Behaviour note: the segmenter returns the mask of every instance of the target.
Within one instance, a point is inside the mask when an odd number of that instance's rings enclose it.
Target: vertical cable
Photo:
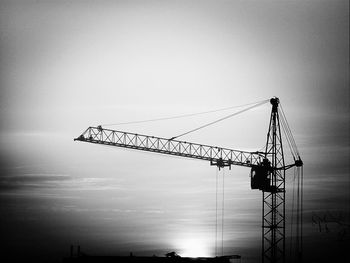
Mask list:
[[[294,204],[295,196],[295,182],[297,170],[297,168],[294,168],[293,188],[292,191],[292,204],[291,221],[290,244],[290,255],[292,259],[293,253],[292,255],[293,249],[293,232],[294,216],[295,202]]]
[[[222,256],[224,256],[224,203],[225,193],[224,189],[225,179],[225,169],[223,169],[223,173],[222,186],[222,192],[223,190],[222,197]]]
[[[301,169],[297,168],[297,177],[298,175],[297,182],[297,230],[296,245],[298,261],[300,260],[300,206],[301,208],[300,203],[300,170]]]
[[[300,224],[300,262],[302,262],[303,252],[303,167],[302,165],[299,169],[301,170],[301,207]]]
[[[218,238],[218,167],[216,170],[216,214],[215,231],[215,256],[219,255],[218,254],[218,248],[217,244]]]

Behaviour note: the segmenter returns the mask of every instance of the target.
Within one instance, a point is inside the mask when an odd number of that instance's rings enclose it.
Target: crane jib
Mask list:
[[[210,161],[212,165],[216,165],[220,167],[234,165],[249,167],[258,166],[264,156],[260,153],[235,150],[212,146],[169,139],[120,131],[105,129],[100,126],[96,127],[90,127],[82,134],[74,140],[92,143],[114,146],[133,149],[185,157]]]

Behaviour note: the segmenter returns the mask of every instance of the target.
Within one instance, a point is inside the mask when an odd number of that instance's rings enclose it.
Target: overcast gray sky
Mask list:
[[[1,219],[1,238],[6,244],[7,251],[21,250],[23,256],[59,261],[68,252],[69,244],[80,244],[83,250],[92,254],[127,254],[131,251],[141,255],[163,254],[174,250],[183,255],[214,256],[215,240],[215,169],[204,162],[78,143],[72,141],[89,126],[171,116],[211,110],[279,97],[305,164],[305,253],[307,258],[314,261],[339,254],[349,242],[349,148],[349,1],[165,1],[0,1],[0,93]],[[261,193],[250,190],[249,169],[235,167],[230,171],[225,171],[225,254],[242,254],[245,262],[259,262],[261,230]],[[184,137],[184,140],[242,150],[257,150],[264,146],[271,107],[266,104],[257,109]],[[111,127],[117,129],[169,138],[223,116],[223,112],[196,117],[153,123]],[[291,207],[292,171],[288,175],[287,209]],[[315,254],[312,246],[320,248]],[[318,217],[324,219],[313,222]]]

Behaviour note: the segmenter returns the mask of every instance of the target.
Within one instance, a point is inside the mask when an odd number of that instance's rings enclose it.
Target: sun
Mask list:
[[[183,257],[209,257],[210,255],[210,253],[207,245],[205,241],[201,239],[186,239],[181,241],[181,250],[179,254]]]

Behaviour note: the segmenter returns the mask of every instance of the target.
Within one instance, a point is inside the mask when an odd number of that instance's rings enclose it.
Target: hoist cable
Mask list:
[[[218,254],[218,247],[217,243],[218,239],[218,167],[216,170],[216,217],[215,234],[215,256],[219,255]]]
[[[101,124],[101,126],[112,126],[121,125],[134,124],[143,123],[160,121],[167,120],[183,118],[201,115],[212,113],[229,110],[231,109],[244,107],[246,106],[255,105],[255,104],[263,102],[264,101],[259,101],[257,102],[249,103],[245,104],[227,107],[213,110],[187,114],[171,116],[167,117],[156,118],[152,119],[140,120],[125,122]]]
[[[303,166],[296,168],[300,170],[301,183],[300,188],[301,188],[300,191],[301,196],[300,199],[300,233],[300,257],[302,257],[303,249],[303,175]],[[301,259],[302,261],[302,258]]]
[[[219,119],[206,124],[181,134],[171,138],[170,140],[172,140],[188,134],[199,130],[214,124],[232,117],[247,111],[259,106],[268,102],[269,102],[269,100],[265,100],[263,101],[258,103],[245,109],[239,111],[228,115]]]
[[[300,175],[300,171],[297,167],[297,177],[298,175],[297,182],[298,186],[297,187],[297,225],[296,227],[297,231],[296,242],[296,246],[298,258],[299,258],[300,254],[300,233],[301,213],[300,215],[301,209],[301,201],[300,186],[301,184],[300,179],[301,181]]]
[[[223,169],[223,173],[222,186],[222,193],[223,191],[222,198],[222,241],[221,239],[222,247],[222,256],[224,256],[224,205],[225,193],[224,189],[225,191],[225,169]]]
[[[294,167],[294,176],[293,181],[292,198],[292,203],[291,220],[291,226],[290,243],[290,256],[292,256],[293,248],[293,229],[294,219],[295,201],[295,194],[296,172],[296,167]]]

